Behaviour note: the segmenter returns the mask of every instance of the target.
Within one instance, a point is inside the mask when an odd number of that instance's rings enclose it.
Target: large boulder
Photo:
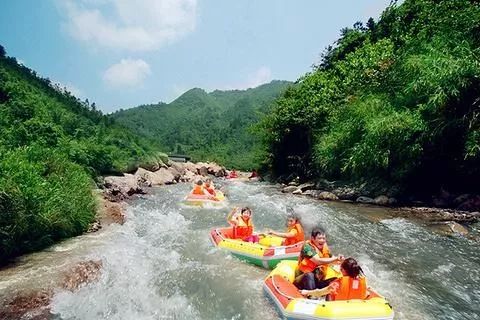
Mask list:
[[[325,200],[336,201],[340,199],[336,196],[336,195],[332,193],[327,191],[322,191],[324,192],[320,192],[317,197],[320,200]]]
[[[105,197],[111,201],[115,202],[124,200],[134,194],[144,194],[145,192],[139,184],[136,176],[132,174],[125,174],[122,176],[109,176],[104,178]]]
[[[194,173],[197,173],[198,172],[197,167],[194,163],[190,162],[186,162],[184,165],[184,167],[185,169],[190,171]]]
[[[356,201],[357,202],[365,204],[375,204],[374,199],[373,199],[369,197],[363,196],[361,196],[357,198]]]
[[[339,187],[331,191],[340,199],[343,200],[355,200],[360,196],[359,192],[355,188],[347,186],[343,186],[345,187]]]
[[[316,188],[315,187],[315,183],[311,182],[306,182],[308,183],[304,183],[298,186],[298,190],[299,188],[302,192]]]
[[[181,175],[183,175],[185,172],[186,171],[186,167],[185,163],[177,162],[171,162],[170,168],[172,169],[172,168]],[[173,174],[173,171],[172,172]]]
[[[159,168],[161,169],[153,173],[153,178],[152,183],[155,185],[172,184],[176,182],[175,177],[172,173],[172,172],[165,168]]]
[[[379,195],[381,196],[378,196],[373,200],[376,205],[379,205],[384,206],[389,205],[389,199],[388,197],[384,195]]]
[[[207,176],[208,174],[208,168],[205,166],[200,166],[202,167],[198,168],[198,173],[203,176]]]
[[[288,186],[282,189],[283,194],[284,193],[293,193],[296,189],[297,191],[297,187],[295,186]]]
[[[304,192],[303,191],[303,195],[309,196],[313,198],[318,198],[318,196],[321,192],[320,190],[316,190],[312,189],[313,190],[308,190]]]

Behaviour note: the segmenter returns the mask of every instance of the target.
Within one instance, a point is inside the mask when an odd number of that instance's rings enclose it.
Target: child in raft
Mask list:
[[[257,243],[259,240],[259,236],[253,233],[253,229],[252,214],[251,209],[247,207],[240,208],[242,209],[235,208],[229,213],[227,217],[227,221],[233,228],[233,239],[242,239],[243,241]]]

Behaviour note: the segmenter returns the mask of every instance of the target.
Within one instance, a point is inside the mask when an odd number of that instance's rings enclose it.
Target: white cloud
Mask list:
[[[65,90],[69,92],[74,96],[78,98],[82,98],[85,96],[84,95],[83,91],[71,83],[68,82],[64,83],[65,82],[52,81],[54,88],[55,88],[59,91],[62,92]]]
[[[66,18],[65,25],[67,30],[74,38],[84,42],[88,45],[100,48],[123,49],[134,51],[145,51],[154,50],[164,45],[172,42],[195,30],[197,0],[143,0],[139,1],[127,0],[81,0],[77,1],[67,0],[57,0],[60,9]]]
[[[271,69],[265,66],[262,66],[252,73],[248,75],[246,80],[242,82],[235,84],[231,84],[218,87],[213,89],[228,90],[236,90],[234,89],[243,90],[250,88],[254,88],[260,85],[270,82],[272,80]]]
[[[143,83],[146,77],[151,74],[151,70],[149,65],[145,61],[141,59],[134,60],[132,59],[122,59],[118,64],[113,65],[106,70],[103,76],[103,80],[108,86],[116,88],[127,87],[135,87]]]

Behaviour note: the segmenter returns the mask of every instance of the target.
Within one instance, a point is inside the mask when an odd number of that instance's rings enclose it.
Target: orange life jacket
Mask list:
[[[299,258],[298,268],[301,272],[306,273],[313,272],[320,265],[318,265],[310,259],[312,258],[304,257],[303,252],[303,247],[302,249]],[[313,247],[320,258],[326,258],[330,257],[330,252],[326,242],[325,244],[324,244],[321,251],[318,247],[317,247],[309,240],[307,240],[304,245],[309,244]],[[322,268],[324,269],[328,266],[323,264]]]
[[[339,285],[337,292],[329,295],[330,300],[340,300],[361,299],[365,299],[367,295],[367,291],[366,278],[362,276],[354,278],[348,276],[344,276],[336,281]]]
[[[203,186],[199,185],[195,185],[193,190],[192,193],[192,194],[199,195],[204,195],[204,193]]]
[[[300,224],[296,223],[294,226],[289,228],[288,231],[289,232],[294,229],[297,231],[295,237],[287,238],[285,239],[284,244],[286,246],[295,244],[299,242],[304,241],[304,232],[302,227]]]
[[[233,235],[235,239],[244,239],[242,238],[249,237],[253,232],[253,226],[251,218],[250,218],[246,221],[240,216],[236,217],[237,225],[233,227]]]

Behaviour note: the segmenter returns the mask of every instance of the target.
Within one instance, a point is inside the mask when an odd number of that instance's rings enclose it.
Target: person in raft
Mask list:
[[[259,240],[259,236],[253,233],[254,226],[253,226],[251,209],[247,207],[240,208],[242,209],[235,208],[229,213],[227,217],[227,221],[233,228],[233,239],[241,239],[244,241],[257,243]]]
[[[192,191],[191,192],[192,195],[199,195],[204,196],[208,199],[215,200],[215,197],[212,195],[204,188],[202,180],[198,180],[195,184]]]
[[[215,187],[214,186],[211,178],[207,178],[204,183],[204,189],[211,195],[215,197],[216,195]]]
[[[319,297],[327,295],[327,301],[358,299],[365,299],[367,296],[367,290],[366,279],[362,269],[354,258],[347,258],[342,263],[340,269],[343,277],[336,279],[327,286],[321,289],[307,290],[302,290],[299,292],[303,295],[313,297]]]
[[[238,175],[235,169],[232,169],[232,170],[229,175],[228,178],[238,178]]]
[[[259,178],[257,171],[254,169],[253,169],[250,176],[247,178],[251,179],[255,178]]]
[[[336,256],[332,256],[329,250],[326,240],[326,235],[324,230],[320,228],[314,228],[311,233],[311,239],[306,241],[305,242],[301,250],[299,258],[297,271],[298,275],[295,280],[295,283],[299,289],[309,290],[320,289],[321,283],[318,283],[318,277],[315,276],[315,269],[319,268],[319,273],[320,271],[324,274],[329,264],[333,263],[342,262],[344,259],[343,255]]]
[[[304,241],[304,231],[299,216],[295,214],[290,214],[287,218],[287,232],[278,232],[271,230],[267,230],[266,234],[269,234],[284,238],[282,245],[287,246],[295,244]]]

